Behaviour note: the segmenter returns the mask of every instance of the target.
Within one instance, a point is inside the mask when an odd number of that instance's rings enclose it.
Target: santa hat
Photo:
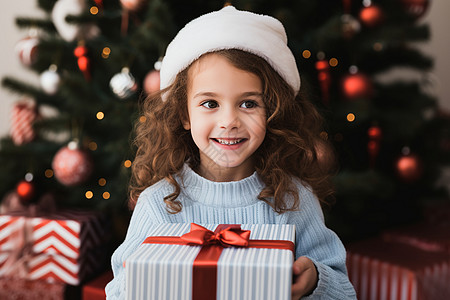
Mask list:
[[[226,6],[220,10],[203,15],[191,21],[183,28],[179,32],[169,45],[163,59],[160,71],[160,88],[164,89],[173,83],[178,73],[186,68],[203,54],[226,49],[238,49],[252,53],[265,59],[293,89],[296,95],[300,88],[300,77],[293,54],[287,45],[287,38],[285,30],[281,22],[272,17],[238,10],[231,6]]]

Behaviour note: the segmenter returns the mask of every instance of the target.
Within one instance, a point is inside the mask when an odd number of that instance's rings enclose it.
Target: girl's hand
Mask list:
[[[310,294],[315,288],[317,284],[318,278],[317,270],[313,262],[308,258],[303,256],[298,258],[294,263],[293,266],[294,282],[291,288],[291,295],[293,300],[300,299],[302,296]]]

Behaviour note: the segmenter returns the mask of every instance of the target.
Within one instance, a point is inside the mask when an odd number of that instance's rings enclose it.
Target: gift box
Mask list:
[[[347,250],[347,265],[349,277],[355,288],[359,300],[378,299],[395,300],[399,299],[412,300],[433,300],[450,299],[450,256],[444,252],[430,252],[407,244],[387,241],[381,237],[371,239],[348,245]]]
[[[205,225],[205,228],[195,224],[162,224],[152,228],[152,235],[125,261],[127,299],[259,299],[290,299],[291,295],[292,275],[292,267],[294,259],[295,226],[283,224],[231,225]]]
[[[85,300],[105,300],[106,298],[105,288],[108,282],[109,283],[113,278],[113,274],[111,270],[109,270],[98,277],[87,283],[83,286],[82,295],[82,299]]]
[[[58,281],[74,285],[78,285],[106,263],[105,253],[102,249],[109,238],[109,228],[104,217],[98,213],[82,211],[61,211],[53,213],[33,217],[25,216],[19,212],[0,215],[0,276],[14,276],[27,279],[46,279],[50,281]]]
[[[30,236],[28,241],[31,245],[34,253],[60,254],[72,258],[78,258],[88,251],[88,250],[104,243],[109,233],[107,229],[105,218],[101,215],[94,212],[78,211],[60,211],[58,212],[36,217],[27,217],[20,212],[0,215],[0,251],[4,252],[13,250],[17,246],[14,240],[13,235],[19,231],[23,230],[25,226],[30,227]]]
[[[66,284],[59,282],[50,283],[44,280],[32,280],[0,277],[0,299],[5,300],[75,300],[80,298],[80,291],[79,287],[70,286]]]
[[[446,223],[434,224],[426,222],[415,224],[389,230],[383,233],[382,236],[384,240],[393,242],[402,243],[419,248],[425,251],[438,252],[445,252],[450,254],[450,223]]]

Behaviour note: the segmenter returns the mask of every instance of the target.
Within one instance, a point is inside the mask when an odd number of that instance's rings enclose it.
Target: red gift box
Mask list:
[[[425,251],[439,252],[440,251],[450,254],[450,223],[446,224],[444,223],[438,224],[434,224],[423,222],[424,223],[414,224],[384,232],[382,236],[384,240],[389,241],[407,244],[411,246],[416,247]]]
[[[109,270],[93,280],[84,285],[82,294],[83,296],[82,300],[105,300],[106,298],[105,288],[108,282],[109,283],[113,278],[113,274],[111,270]]]
[[[77,285],[104,266],[107,260],[102,249],[107,240],[109,231],[104,218],[96,212],[68,211],[59,211],[59,212],[32,217],[25,216],[20,212],[0,215],[0,276],[13,276],[28,279],[44,279],[63,282],[73,285]]]
[[[104,217],[95,212],[77,211],[60,211],[55,213],[34,217],[27,217],[20,213],[13,213],[0,215],[0,251],[8,251],[13,250],[16,245],[12,237],[14,233],[23,230],[24,226],[29,226],[31,231],[31,236],[29,241],[32,245],[33,253],[39,253],[60,254],[67,257],[76,258],[84,254],[88,250],[104,243],[108,235],[107,227],[105,223]]]
[[[5,277],[0,277],[0,299],[5,300],[74,300],[80,298],[80,291],[79,287],[70,286],[60,282],[51,283],[43,280],[30,280]]]
[[[395,300],[399,299],[414,300],[450,299],[450,256],[444,252],[435,252],[425,251],[407,244],[386,241],[380,237],[352,244],[347,247],[347,266],[350,279],[354,286],[359,300],[372,299],[378,299]]]

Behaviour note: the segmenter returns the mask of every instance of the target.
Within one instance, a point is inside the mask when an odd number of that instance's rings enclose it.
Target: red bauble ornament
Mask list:
[[[378,126],[373,126],[368,129],[368,137],[369,139],[367,147],[368,147],[369,161],[371,167],[374,167],[376,159],[379,153],[381,140],[382,138],[382,132],[380,127]]]
[[[144,79],[143,86],[145,92],[149,95],[156,92],[160,90],[160,72],[157,70],[153,70],[148,73]]]
[[[329,104],[329,92],[331,83],[330,68],[329,64],[327,60],[318,60],[315,65],[318,72],[318,78],[321,90],[322,95],[322,99],[325,104]]]
[[[417,19],[423,16],[426,12],[429,6],[429,0],[400,0],[400,1],[405,9],[406,12],[412,17],[416,19]]]
[[[131,11],[135,11],[142,7],[145,2],[145,0],[120,0],[121,3],[124,8]]]
[[[362,24],[368,27],[375,27],[379,25],[383,22],[384,18],[384,13],[382,9],[377,5],[370,5],[370,6],[362,8],[359,14],[359,18]]]
[[[94,1],[99,8],[103,8],[103,0],[94,0]]]
[[[417,155],[411,154],[401,156],[396,163],[396,170],[398,175],[401,180],[405,182],[410,183],[417,181],[421,177],[422,173],[422,163],[420,159]]]
[[[90,61],[88,57],[87,56],[88,51],[87,47],[83,45],[78,45],[74,50],[74,55],[78,58],[77,62],[78,62],[79,69],[83,72],[85,79],[89,81],[91,77],[90,74]]]
[[[343,93],[346,98],[351,100],[359,98],[365,98],[370,97],[373,93],[373,86],[372,81],[367,75],[360,73],[351,74],[347,75],[343,78],[342,85],[342,89]]]
[[[53,160],[52,165],[55,177],[59,182],[67,186],[73,186],[78,185],[82,183],[87,180],[92,173],[93,169],[93,161],[89,153],[79,148],[76,142],[71,142],[68,146],[64,147],[57,152]]]
[[[31,201],[35,195],[35,187],[33,183],[25,180],[21,180],[16,187],[16,192],[19,197],[20,197],[21,201],[26,203]]]

